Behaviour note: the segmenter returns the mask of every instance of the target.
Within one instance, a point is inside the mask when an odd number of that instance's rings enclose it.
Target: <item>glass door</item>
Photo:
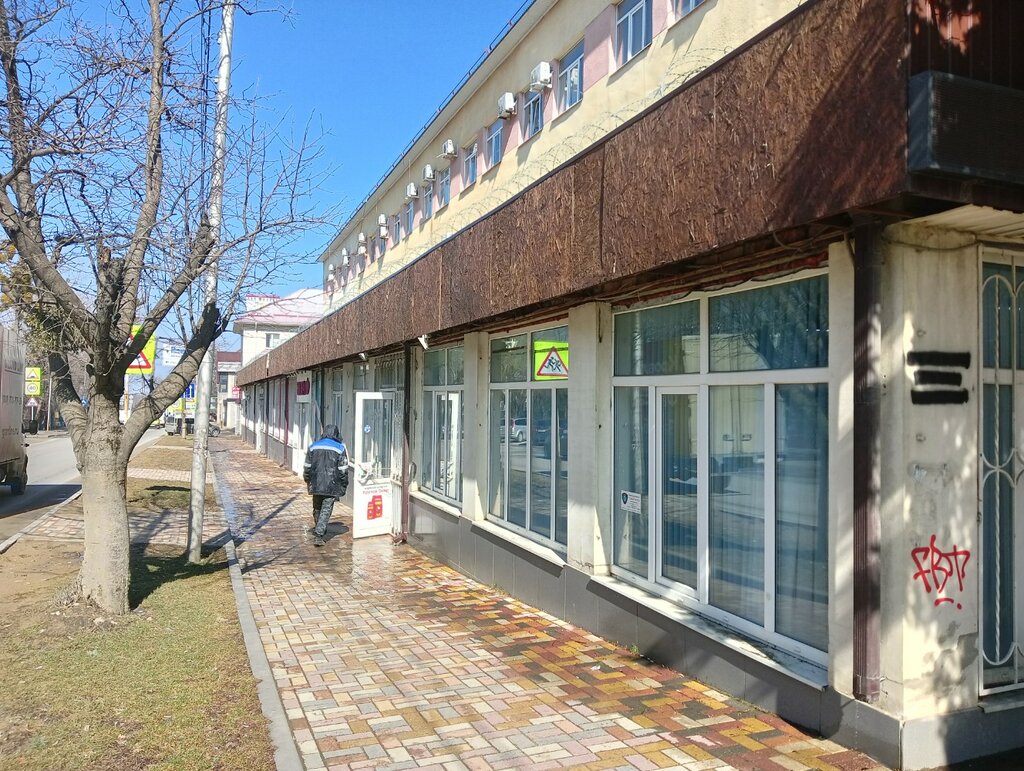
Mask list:
[[[399,497],[395,492],[392,477],[395,449],[394,393],[365,392],[356,394],[356,406],[354,440],[353,519],[353,537],[358,538],[391,533]]]
[[[655,533],[658,577],[683,585],[696,596],[698,589],[700,545],[698,541],[701,502],[704,497],[700,481],[703,477],[698,466],[702,454],[698,450],[698,394],[695,388],[658,388],[656,427],[658,426],[656,480],[657,510],[661,512],[660,526]]]

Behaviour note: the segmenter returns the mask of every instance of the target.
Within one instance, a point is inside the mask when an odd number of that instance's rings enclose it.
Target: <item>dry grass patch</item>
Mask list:
[[[152,469],[157,468],[176,471],[191,471],[193,457],[193,453],[179,448],[171,447],[163,449],[158,445],[144,449],[132,456],[131,465],[140,468]]]
[[[0,671],[4,671],[4,688],[0,690],[0,769],[207,769],[220,768],[273,769],[273,751],[238,625],[224,551],[216,551],[200,565],[190,565],[177,547],[136,547],[132,554],[132,613],[123,618],[105,618],[90,606],[54,607],[49,600],[77,571],[80,546],[22,540],[1,560],[0,564]]]
[[[127,481],[127,505],[131,514],[133,509],[148,512],[174,510],[188,510],[190,499],[190,484],[186,482],[169,481],[129,477]],[[217,509],[217,500],[215,488],[207,483],[206,490],[206,506],[208,510]]]

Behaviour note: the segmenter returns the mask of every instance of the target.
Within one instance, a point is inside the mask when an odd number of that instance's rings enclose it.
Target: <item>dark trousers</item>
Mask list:
[[[332,496],[313,495],[313,516],[315,523],[314,533],[321,538],[325,535],[327,526],[332,513],[334,504],[336,499]]]

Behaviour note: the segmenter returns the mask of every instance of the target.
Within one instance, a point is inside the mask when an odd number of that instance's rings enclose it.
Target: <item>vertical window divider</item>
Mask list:
[[[652,518],[652,506],[656,503],[658,482],[657,464],[653,460],[659,457],[658,442],[661,433],[658,421],[660,414],[658,403],[660,397],[658,389],[653,386],[648,386],[648,464],[648,500],[647,519],[648,523],[647,546],[647,564],[648,572],[647,579],[653,583],[657,580],[659,572],[655,551],[656,544],[654,538],[657,528],[651,526]]]
[[[776,384],[768,381],[765,385],[764,406],[764,502],[765,509],[764,558],[764,597],[765,601],[764,626],[767,633],[771,634],[775,632],[776,616],[775,612],[776,600],[776,481],[777,477],[776,396]]]
[[[702,297],[699,301],[699,370],[700,374],[705,376],[709,374],[710,370],[710,349],[709,302],[707,297]]]
[[[533,389],[529,387],[532,383],[528,379],[525,397],[526,407],[525,465],[526,488],[525,495],[525,529],[533,533],[533,497],[532,493],[533,473],[532,445],[533,417],[532,413],[533,401]],[[507,445],[511,446],[511,431],[507,429]],[[532,351],[532,334],[529,338],[531,344],[528,350]]]
[[[557,407],[557,387],[551,387],[550,392],[550,414],[548,430],[548,471],[550,480],[549,489],[550,502],[549,507],[549,525],[550,531],[549,536],[552,540],[556,540],[557,531],[556,524],[556,492],[557,488],[556,471],[557,466],[556,455],[559,451],[557,445],[558,429],[557,420],[558,416]]]
[[[697,594],[700,604],[707,605],[709,601],[709,540],[710,482],[710,429],[709,386],[706,382],[698,386],[697,455],[698,493],[697,555],[698,565]]]

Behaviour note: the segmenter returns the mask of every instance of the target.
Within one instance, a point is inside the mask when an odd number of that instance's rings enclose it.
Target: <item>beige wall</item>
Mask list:
[[[362,293],[455,232],[477,220],[769,26],[799,5],[799,0],[749,0],[743,3],[707,0],[693,12],[677,20],[671,0],[653,0],[654,36],[651,46],[620,68],[613,61],[615,9],[604,0],[559,0],[537,20],[529,11],[519,25],[535,24],[518,43],[499,46],[466,87],[465,105],[440,117],[322,255],[325,288],[332,269],[339,278],[330,305],[335,308]],[[485,167],[484,129],[497,119],[496,102],[502,92],[520,93],[528,87],[531,69],[540,61],[552,61],[557,85],[557,60],[585,36],[603,48],[586,51],[583,100],[560,115],[555,115],[555,88],[547,89],[544,128],[528,141],[518,145],[521,113],[505,122],[506,150],[502,161],[490,171]],[[439,172],[450,162],[437,157],[443,141],[450,138],[460,150],[475,140],[479,142],[479,177],[475,184],[460,192],[455,179],[463,158],[451,161],[453,177],[451,203],[420,224],[397,245],[390,243],[383,258],[372,261],[357,257],[357,235],[364,232],[370,242],[377,235],[379,214],[392,218],[406,204],[405,188],[410,181],[422,186],[422,169],[428,162]],[[341,248],[350,254],[350,268],[341,268]],[[342,289],[340,276],[349,277]]]

